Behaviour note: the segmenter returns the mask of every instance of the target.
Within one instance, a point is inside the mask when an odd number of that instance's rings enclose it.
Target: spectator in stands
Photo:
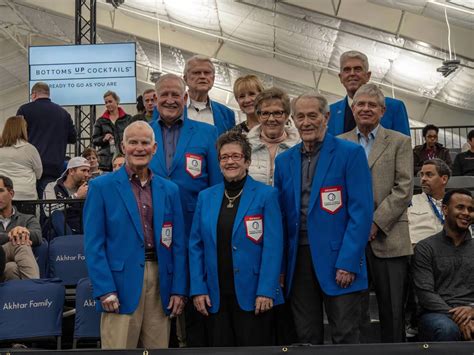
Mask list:
[[[29,142],[37,148],[41,158],[43,169],[42,177],[37,181],[37,193],[40,198],[43,194],[43,190],[48,183],[57,179],[63,171],[63,166],[66,153],[67,144],[74,144],[76,141],[76,132],[70,114],[61,107],[50,100],[50,90],[48,84],[41,82],[34,84],[31,90],[31,102],[23,105],[18,109],[17,115],[23,115],[27,123],[27,134]]]
[[[199,192],[222,181],[222,176],[218,164],[217,153],[215,147],[215,142],[217,138],[217,127],[188,119],[185,108],[187,96],[183,79],[173,74],[164,74],[156,82],[158,118],[152,125],[159,148],[150,164],[152,171],[160,176],[167,178],[177,184],[180,190],[180,194],[183,211],[186,235],[189,236],[193,217]],[[186,334],[188,346],[207,346],[203,316],[202,318],[189,303],[186,310],[187,326]]]
[[[41,230],[39,223],[34,216],[25,214],[19,212],[13,207],[12,202],[15,193],[12,180],[6,176],[0,175],[0,244],[5,255],[5,259],[6,263],[3,278],[0,278],[0,282],[15,279],[34,279],[39,278],[39,268],[32,251],[31,247],[40,245],[42,241]]]
[[[87,159],[80,157],[75,157],[69,160],[66,170],[58,180],[47,185],[45,189],[43,198],[50,200],[55,199],[59,200],[64,199],[75,199],[82,200],[86,198],[88,191],[88,181],[90,177],[90,164]],[[52,223],[57,232],[64,230],[64,225],[72,229],[64,231],[59,235],[70,234],[83,234],[82,217],[83,203],[79,201],[69,205],[65,205],[61,203],[43,206],[46,216],[52,216]]]
[[[220,136],[217,142],[220,165],[224,178],[224,182],[203,191],[199,195],[196,211],[189,243],[190,271],[190,295],[197,310],[209,319],[210,345],[216,347],[273,345],[272,309],[275,305],[283,303],[283,296],[279,283],[279,277],[283,251],[283,235],[281,215],[278,203],[278,191],[254,180],[247,174],[251,159],[251,145],[242,133],[231,131]]]
[[[291,110],[289,97],[285,92],[277,88],[270,88],[260,93],[255,100],[255,108],[260,124],[252,129],[248,134],[248,138],[252,148],[252,160],[249,169],[249,175],[256,180],[268,185],[273,185],[274,171],[274,162],[277,155],[289,149],[300,141],[297,129],[293,126],[287,124]]]
[[[211,100],[208,94],[214,85],[215,71],[214,65],[209,57],[199,55],[195,55],[187,60],[184,69],[183,77],[188,87],[187,114],[189,118],[216,126],[218,134],[219,135],[231,129],[235,126],[235,115],[233,111],[224,105]]]
[[[151,349],[168,347],[170,331],[170,318],[179,315],[183,309],[188,286],[187,247],[178,188],[175,184],[152,173],[148,166],[157,148],[152,128],[145,121],[135,121],[124,130],[123,145],[127,164],[117,171],[92,180],[85,208],[85,255],[95,299],[100,299],[96,306],[102,311],[101,332],[102,348],[133,348],[142,347]]]
[[[442,200],[444,196],[446,186],[451,175],[451,170],[443,160],[436,158],[425,161],[419,173],[421,185],[423,192],[412,197],[411,204],[407,211],[411,243],[415,244],[424,239],[441,231],[442,230],[444,221],[442,211]]]
[[[116,171],[120,169],[125,163],[125,159],[124,155],[120,154],[119,154],[115,156],[112,163],[113,167],[113,171]]]
[[[419,341],[447,341],[472,340],[474,336],[474,246],[469,229],[474,220],[474,202],[471,194],[468,190],[460,189],[452,189],[445,194],[442,207],[445,223],[442,231],[417,243],[414,256],[413,271],[415,287],[422,312],[419,322]]]
[[[303,142],[282,153],[275,160],[275,186],[280,192],[280,205],[287,237],[285,291],[292,309],[296,331],[300,343],[322,344],[324,340],[323,303],[326,310],[333,343],[359,343],[359,332],[361,291],[368,288],[364,251],[372,222],[373,200],[370,173],[364,151],[361,147],[334,137],[326,132],[329,118],[329,108],[325,97],[315,94],[303,94],[292,101],[293,119]]]
[[[94,148],[90,147],[88,147],[83,151],[82,156],[84,158],[88,161],[90,165],[89,178],[92,179],[103,174],[103,171],[99,169],[99,161],[97,152]]]
[[[107,91],[104,95],[104,99],[106,110],[96,121],[94,125],[92,141],[95,146],[99,147],[98,153],[99,159],[99,168],[104,171],[112,171],[112,160],[116,152],[122,152],[121,145],[124,130],[131,121],[131,116],[126,113],[122,108],[118,106],[120,102],[119,96],[114,91]]]
[[[467,140],[470,146],[470,150],[457,154],[454,161],[453,168],[453,176],[474,176],[474,130],[471,130],[467,136]]]
[[[361,86],[353,97],[352,108],[357,127],[340,137],[362,145],[365,151],[372,177],[372,187],[374,199],[374,216],[369,236],[369,243],[366,249],[367,262],[370,278],[376,293],[380,320],[381,336],[381,342],[403,342],[405,338],[404,305],[406,299],[408,282],[408,256],[413,253],[411,245],[407,220],[407,209],[412,196],[413,182],[411,142],[410,137],[389,129],[384,128],[380,123],[386,110],[385,99],[380,89],[374,84],[369,83]],[[367,323],[371,320],[367,317],[369,292],[366,292],[363,313]]]
[[[259,93],[261,93],[264,89],[263,84],[257,76],[253,75],[247,75],[238,78],[235,82],[233,89],[234,95],[242,113],[246,115],[246,120],[235,126],[233,129],[246,135],[253,127],[258,126],[259,122],[255,108],[255,99]]]
[[[136,110],[138,115],[143,114],[145,111],[145,107],[143,101],[143,95],[139,95],[136,99]]]
[[[36,206],[21,203],[22,200],[34,200],[38,199],[36,187],[36,181],[41,178],[43,169],[40,156],[37,150],[32,144],[28,143],[27,128],[26,120],[21,116],[14,116],[7,119],[0,140],[0,175],[7,175],[11,176],[15,186],[15,191],[14,204],[19,212],[36,215]]]
[[[353,113],[351,109],[355,93],[361,86],[369,82],[371,75],[367,56],[359,51],[352,50],[343,53],[340,58],[340,69],[339,78],[346,90],[347,96],[343,99],[330,105],[330,118],[328,126],[328,132],[334,135],[338,135],[350,131],[355,128],[356,124]],[[380,123],[384,128],[394,130],[404,134],[410,136],[409,120],[405,106],[403,102],[394,98],[386,97],[385,102],[386,109]]]
[[[436,125],[428,124],[423,128],[422,132],[425,143],[414,147],[413,150],[414,170],[414,174],[417,175],[420,170],[422,166],[424,161],[429,159],[438,158],[444,161],[451,169],[452,163],[450,154],[448,149],[438,142],[438,135],[439,129]]]
[[[144,106],[143,112],[139,112],[139,113],[132,117],[132,122],[134,121],[141,120],[146,121],[150,123],[152,120],[154,110],[156,106],[156,102],[157,98],[155,88],[149,88],[144,91],[143,95],[138,97],[142,100],[143,108]]]

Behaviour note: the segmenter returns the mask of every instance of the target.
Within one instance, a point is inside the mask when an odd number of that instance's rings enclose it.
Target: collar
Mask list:
[[[0,215],[0,221],[10,220],[15,216],[16,212],[15,206],[12,206],[12,214],[8,217],[4,217]]]
[[[319,141],[314,143],[313,145],[314,147],[313,151],[310,152],[306,150],[303,142],[302,141],[301,146],[300,150],[303,155],[307,156],[311,156],[313,157],[318,153],[321,148],[324,141],[323,139],[323,141]]]
[[[451,245],[454,245],[453,240],[447,235],[446,230],[444,227],[441,233],[442,233],[443,239]],[[463,242],[459,245],[461,245],[468,241],[472,239],[472,237],[469,228],[468,228],[465,233],[464,235]]]
[[[171,126],[172,127],[176,126],[177,125],[182,125],[184,122],[184,110],[183,112],[180,117],[179,117],[175,120]],[[158,116],[158,121],[161,126],[167,127],[167,126],[161,117],[162,116]]]
[[[141,183],[139,179],[137,174],[135,174],[125,163],[125,170],[129,181],[135,180]],[[147,167],[149,176],[147,182],[147,183],[151,183],[151,181],[153,178],[153,172],[151,171],[152,170],[148,168]]]
[[[353,98],[350,98],[347,94],[347,102],[350,109],[351,107],[353,102]]]
[[[380,126],[380,124],[378,124],[369,134],[369,138],[375,139],[379,128]],[[359,139],[362,137],[366,138],[365,137],[361,132],[357,126],[356,129],[356,133]]]
[[[119,118],[120,118],[126,115],[126,112],[120,107],[118,107],[119,115],[118,119]],[[109,111],[106,110],[102,115],[101,117],[108,119],[110,119],[110,115]]]
[[[187,103],[186,105],[188,109],[191,108],[195,109],[196,111],[196,106],[193,104],[198,101],[196,101],[192,100],[188,93]],[[211,111],[212,112],[211,100],[210,99],[208,95],[205,108],[209,108]],[[203,109],[198,109],[201,110]]]

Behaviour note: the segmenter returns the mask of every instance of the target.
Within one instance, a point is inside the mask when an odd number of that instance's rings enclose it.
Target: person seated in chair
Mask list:
[[[45,189],[43,199],[85,199],[88,191],[88,182],[90,175],[90,163],[86,158],[80,157],[75,157],[69,160],[66,170],[57,181],[48,184]],[[78,202],[70,205],[65,205],[60,203],[43,206],[46,216],[51,217],[51,222],[56,233],[60,235],[71,234],[82,234],[83,230],[82,223],[82,214],[83,204]]]
[[[1,253],[4,256],[3,263],[0,259],[0,282],[15,279],[34,279],[39,278],[39,268],[33,254],[31,246],[35,246],[40,245],[42,241],[40,225],[35,216],[19,213],[13,206],[12,201],[14,196],[13,183],[11,179],[0,174],[0,237]]]

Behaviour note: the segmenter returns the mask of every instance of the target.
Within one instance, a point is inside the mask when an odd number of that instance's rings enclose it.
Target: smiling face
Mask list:
[[[253,87],[249,87],[249,88],[236,93],[236,99],[242,112],[247,115],[253,115],[255,112],[255,106],[254,108],[255,99],[260,92],[257,88]]]
[[[448,227],[455,231],[459,233],[464,233],[469,227],[473,223],[474,217],[474,203],[473,198],[467,195],[458,193],[454,193],[451,197],[447,205],[443,205],[442,209],[444,214],[446,223]]]
[[[107,111],[109,112],[113,112],[118,109],[118,102],[114,99],[115,98],[111,95],[104,97],[104,101]]]
[[[355,93],[361,86],[365,84],[369,81],[371,76],[371,72],[365,70],[363,64],[362,60],[355,58],[348,58],[342,65],[340,69],[340,73],[338,74],[340,81],[346,89],[348,96],[352,98]]]
[[[224,177],[227,181],[238,181],[244,178],[250,165],[250,161],[245,160],[242,147],[237,143],[229,143],[222,146],[219,152],[220,169]]]
[[[187,99],[187,95],[180,84],[179,79],[175,78],[167,78],[160,83],[159,88],[157,88],[157,106],[161,119],[167,124],[172,124],[176,119],[182,115]]]
[[[281,100],[277,99],[270,99],[272,100],[262,101],[260,107],[259,121],[261,125],[262,130],[265,135],[270,138],[278,138],[282,136],[286,122],[287,122],[288,118],[287,114],[286,114]]]
[[[302,98],[297,101],[294,107],[294,119],[296,128],[297,128],[303,143],[310,144],[323,140],[326,132],[329,116],[329,112],[323,115],[320,110],[320,104],[318,100],[310,98]]]
[[[153,138],[153,130],[149,127],[138,125],[133,126],[129,126],[124,137],[124,141],[122,143],[123,151],[125,155],[125,160],[127,165],[132,171],[136,172],[147,167],[156,151],[157,145]]]
[[[208,93],[211,89],[213,87],[215,75],[211,63],[207,61],[194,60],[189,63],[189,67],[187,71],[184,76],[184,79],[189,88],[190,92],[204,93]]]
[[[353,114],[358,128],[361,130],[370,132],[378,125],[385,111],[385,107],[381,106],[376,97],[369,95],[363,94],[358,96],[357,97],[357,101],[353,101],[352,108]]]

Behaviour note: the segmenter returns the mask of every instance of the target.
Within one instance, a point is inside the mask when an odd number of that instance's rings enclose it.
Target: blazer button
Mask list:
[[[140,266],[143,267],[144,267],[144,263],[140,263]]]
[[[238,249],[236,248],[238,247],[234,246],[232,248],[234,251]]]
[[[239,271],[238,267],[237,269],[236,267],[234,270],[235,273],[238,273]]]

